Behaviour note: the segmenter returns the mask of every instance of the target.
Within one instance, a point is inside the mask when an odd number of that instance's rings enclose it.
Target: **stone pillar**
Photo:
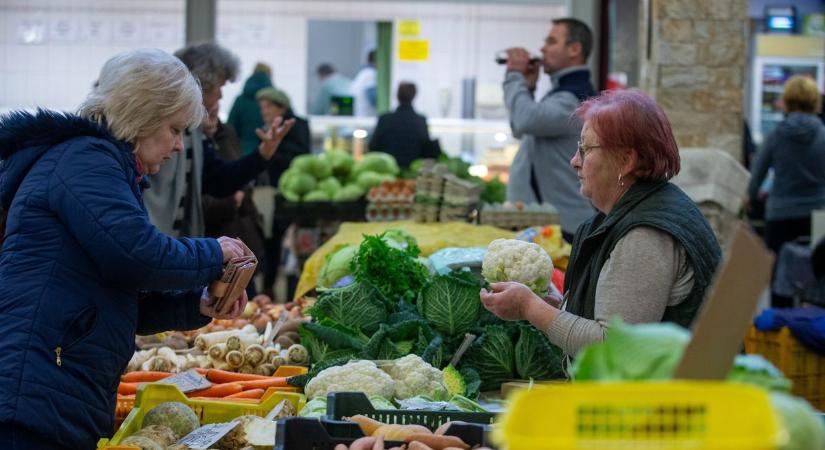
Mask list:
[[[746,68],[747,0],[641,0],[640,16],[640,49],[643,54],[641,87],[654,97],[665,110],[669,117],[680,148],[697,147],[723,149],[741,162],[742,133],[743,129]]]

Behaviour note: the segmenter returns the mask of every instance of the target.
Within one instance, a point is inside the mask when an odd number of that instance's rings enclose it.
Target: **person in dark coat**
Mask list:
[[[262,127],[264,123],[255,95],[260,89],[273,86],[271,79],[271,69],[267,64],[257,63],[252,75],[246,80],[242,92],[235,100],[228,116],[227,124],[233,127],[240,139],[241,155],[247,155],[254,152],[258,147],[260,140],[256,135],[255,130]]]
[[[284,120],[294,119],[295,123],[282,140],[278,151],[274,156],[269,168],[269,180],[271,185],[277,188],[280,177],[288,168],[292,160],[297,156],[310,153],[310,133],[309,124],[306,119],[294,115],[289,97],[282,91],[271,87],[262,89],[256,93],[260,109],[266,123],[271,123],[280,117]],[[277,277],[277,273],[281,258],[283,236],[291,222],[277,217],[273,220],[271,237],[266,243],[266,262],[264,266],[264,292],[271,296],[274,294],[273,286]],[[290,280],[289,286],[294,286],[298,280]],[[292,294],[288,292],[289,299]],[[295,290],[288,287],[289,291]]]
[[[135,50],[117,55],[104,64],[98,82],[76,115],[41,110],[36,113],[13,112],[0,119],[0,203],[8,214],[0,262],[0,345],[6,349],[0,356],[0,449],[94,449],[99,438],[109,436],[113,430],[117,388],[122,374],[135,350],[135,335],[198,328],[215,318],[237,317],[246,305],[246,294],[237,299],[230,314],[221,316],[211,307],[204,286],[221,277],[224,262],[249,253],[242,242],[231,239],[175,239],[160,232],[150,222],[141,197],[148,179],[172,153],[182,151],[182,130],[202,120],[203,111],[200,87],[181,61],[159,50]]]
[[[369,143],[369,151],[379,151],[393,155],[401,168],[408,168],[412,161],[422,158],[436,158],[439,152],[438,145],[430,140],[426,117],[415,112],[412,106],[412,102],[416,94],[416,84],[403,82],[399,86],[397,93],[399,105],[395,112],[381,114]]]

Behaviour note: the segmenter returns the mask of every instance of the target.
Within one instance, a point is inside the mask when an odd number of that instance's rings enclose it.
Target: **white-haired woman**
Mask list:
[[[204,298],[204,286],[221,276],[224,262],[247,253],[244,244],[233,239],[175,239],[159,232],[148,220],[141,193],[148,185],[146,174],[156,173],[163,162],[182,148],[181,135],[186,127],[199,124],[203,117],[201,90],[187,68],[177,58],[159,50],[136,50],[117,55],[104,64],[97,84],[76,115],[41,110],[34,114],[15,112],[0,119],[0,204],[8,216],[0,260],[0,343],[6,350],[0,354],[0,449],[91,449],[99,438],[112,432],[116,392],[120,377],[134,351],[134,334],[197,328],[219,316]],[[228,317],[235,317],[245,306],[246,296],[238,299]]]

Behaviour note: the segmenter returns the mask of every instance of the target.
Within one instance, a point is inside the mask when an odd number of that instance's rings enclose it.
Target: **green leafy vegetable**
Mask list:
[[[328,320],[317,323],[304,323],[300,325],[299,330],[301,342],[308,351],[312,362],[317,364],[329,360],[341,358],[354,358],[359,357],[368,339],[367,337],[347,328]]]
[[[768,390],[788,393],[791,389],[791,381],[786,378],[774,365],[759,355],[737,355],[735,359],[733,367],[727,378],[729,381],[733,381],[751,384],[761,387]]]
[[[467,367],[474,369],[481,378],[481,390],[494,390],[499,388],[502,382],[513,378],[515,366],[514,359],[514,348],[511,336],[506,326],[492,325],[485,328],[484,332],[469,348],[460,363],[462,368]]]
[[[318,287],[330,288],[337,281],[345,276],[352,274],[351,263],[357,252],[358,247],[351,245],[345,245],[330,253],[325,256],[325,261],[319,272],[318,279]]]
[[[356,282],[342,288],[329,289],[321,291],[318,300],[306,313],[319,320],[329,319],[339,324],[346,324],[351,327],[355,327],[366,333],[373,333],[381,323],[385,322],[388,316],[388,304],[379,291],[367,282]]]
[[[417,303],[418,311],[436,330],[449,336],[463,335],[477,324],[482,305],[479,299],[479,285],[459,276],[449,275],[441,275],[436,277],[420,291]]]
[[[816,411],[805,400],[778,392],[771,394],[771,400],[774,408],[779,414],[782,423],[787,434],[787,440],[779,446],[779,450],[798,450],[821,449],[825,448],[825,423],[816,415]]]
[[[544,334],[528,323],[520,323],[519,328],[519,337],[515,347],[515,364],[516,372],[520,378],[541,380],[565,377],[563,365],[564,355],[561,349],[550,343]]]
[[[465,381],[466,385],[466,392],[464,395],[469,398],[478,398],[480,391],[481,380],[479,375],[473,368],[465,367],[460,370],[460,372]]]
[[[327,412],[327,399],[324,397],[317,397],[307,401],[303,408],[302,408],[298,414],[299,417],[303,417],[320,418],[325,416]]]
[[[450,398],[449,402],[454,405],[463,411],[468,412],[488,412],[488,410],[483,407],[475,401],[462,395],[455,395]]]
[[[417,245],[408,246],[405,250],[400,250],[390,245],[383,239],[383,235],[371,236],[365,234],[353,263],[355,280],[372,283],[388,299],[395,301],[403,298],[410,302],[414,301],[419,291],[429,279],[428,269],[416,260],[420,251]]]
[[[688,331],[672,323],[652,323],[632,325],[624,324],[620,319],[615,319],[610,322],[610,328],[603,342],[592,344],[578,353],[570,371],[573,378],[578,381],[589,380],[650,380],[671,378],[676,367],[690,338]]]

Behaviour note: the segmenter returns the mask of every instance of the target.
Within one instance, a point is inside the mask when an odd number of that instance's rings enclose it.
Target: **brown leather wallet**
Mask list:
[[[220,314],[226,314],[230,312],[234,303],[242,294],[252,279],[258,263],[257,259],[253,256],[246,256],[232,259],[226,264],[222,278],[211,283],[208,289],[210,305]]]

